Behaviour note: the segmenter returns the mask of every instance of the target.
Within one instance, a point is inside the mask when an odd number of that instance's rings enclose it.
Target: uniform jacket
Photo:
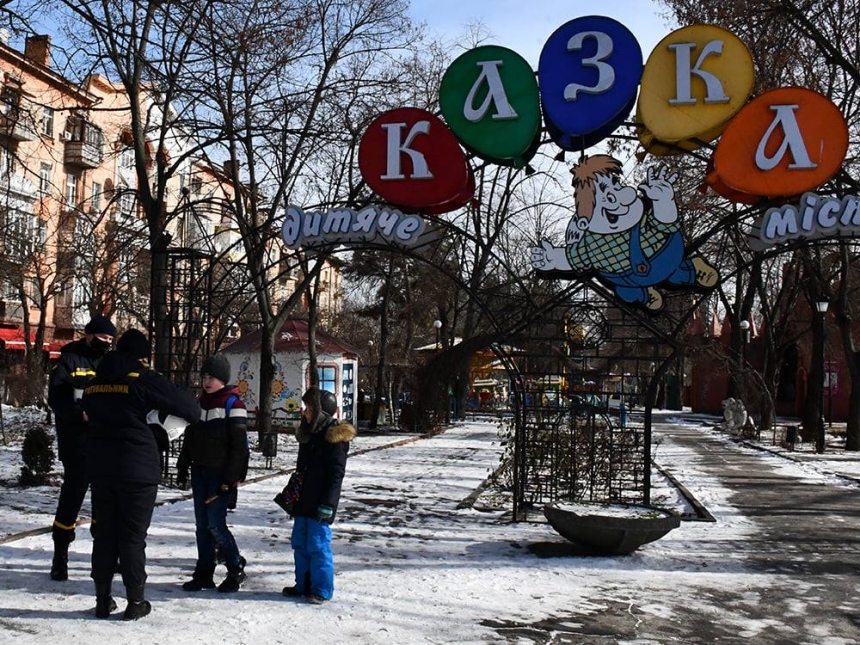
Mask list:
[[[82,403],[88,417],[87,470],[91,482],[111,482],[122,481],[146,484],[159,483],[161,478],[161,460],[158,442],[166,442],[165,430],[147,424],[146,415],[153,409],[180,417],[192,424],[200,419],[200,408],[193,394],[174,385],[158,372],[145,368],[138,360],[123,352],[115,351],[105,356],[97,368],[95,377],[85,389]],[[165,435],[157,439],[155,432]]]
[[[188,467],[192,465],[223,470],[223,480],[232,483],[243,481],[246,475],[249,454],[246,430],[247,424],[247,408],[238,395],[238,388],[229,384],[217,392],[210,394],[203,392],[200,397],[201,417],[199,422],[188,427],[185,431],[182,448],[177,463],[178,473],[187,475]],[[235,397],[229,411],[226,410],[226,403],[231,396]]]
[[[300,495],[293,512],[293,516],[317,517],[317,508],[322,505],[329,507],[335,512],[328,521],[333,522],[338,506],[350,442],[356,435],[355,429],[350,423],[340,422],[321,411],[314,424],[310,424],[303,418],[296,437],[300,444],[296,464],[296,471],[304,476]]]
[[[103,356],[87,344],[84,337],[62,347],[59,361],[50,374],[48,393],[48,402],[54,413],[55,417],[59,458],[62,461],[84,453],[88,426],[84,419],[81,398],[84,388],[95,375],[95,370]]]

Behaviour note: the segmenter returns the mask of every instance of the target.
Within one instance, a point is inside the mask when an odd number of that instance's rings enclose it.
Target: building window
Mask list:
[[[89,122],[85,122],[85,142],[90,145],[96,146],[101,150],[104,144],[104,136],[102,130],[97,126]]]
[[[320,365],[317,369],[320,390],[325,390],[337,394],[337,367],[333,365]]]
[[[9,255],[13,257],[19,258],[24,256],[28,250],[29,234],[29,220],[33,219],[33,216],[14,209],[7,212],[5,231],[5,252]]]
[[[194,177],[191,181],[190,186],[190,190],[192,195],[196,196],[200,196],[202,192],[202,180],[198,177]]]
[[[133,217],[135,206],[135,193],[131,190],[124,190],[120,195],[118,210],[119,216],[126,219],[130,219]]]
[[[78,196],[77,192],[78,176],[74,174],[69,173],[66,177],[65,198],[65,202],[68,209],[73,209],[77,207]]]
[[[33,219],[34,227],[32,233],[32,239],[34,240],[36,250],[41,252],[45,249],[47,242],[47,222],[37,217]]]
[[[42,110],[41,129],[41,133],[49,137],[53,137],[54,127],[54,111],[51,107],[44,106]]]
[[[51,180],[52,168],[51,164],[42,163],[40,164],[39,187],[39,193],[43,196],[47,195],[50,191],[51,187]]]
[[[119,163],[119,167],[124,170],[128,170],[133,171],[135,167],[135,158],[134,149],[130,147],[125,147],[122,151],[120,156]]]
[[[73,294],[73,289],[71,285],[72,280],[70,279],[69,281],[59,285],[55,298],[55,304],[59,307],[71,307],[73,302],[72,296]]]
[[[30,301],[30,306],[42,308],[44,301],[39,282],[33,278],[28,278],[25,284],[25,292]]]
[[[20,97],[19,92],[9,86],[5,86],[0,93],[0,111],[8,117],[13,120],[17,118],[19,109]]]
[[[10,301],[14,302],[19,300],[20,296],[19,292],[17,288],[12,282],[8,281],[3,281],[2,286],[2,299],[7,302]]]
[[[91,190],[91,202],[92,210],[96,212],[100,212],[102,207],[102,184],[97,182],[93,182]]]
[[[14,156],[5,143],[0,144],[0,175],[7,176],[11,174],[14,169]]]

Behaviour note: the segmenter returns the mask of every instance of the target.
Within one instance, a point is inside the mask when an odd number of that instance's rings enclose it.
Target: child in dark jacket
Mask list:
[[[336,397],[331,393],[311,386],[302,397],[305,406],[296,436],[299,443],[296,470],[302,477],[301,492],[291,512],[294,522],[291,540],[295,563],[295,585],[283,588],[284,596],[307,596],[311,603],[320,604],[330,599],[334,592],[334,568],[331,547],[331,527],[336,515],[350,442],[356,435],[354,427],[333,417],[337,408]]]
[[[230,367],[226,358],[217,354],[206,358],[201,369],[203,392],[200,397],[201,421],[186,430],[182,448],[177,463],[177,482],[181,487],[186,484],[190,465],[195,517],[198,557],[192,579],[182,585],[187,592],[215,588],[213,576],[216,566],[216,549],[223,557],[228,570],[227,576],[218,587],[219,592],[236,592],[245,578],[245,560],[241,555],[226,520],[230,493],[246,475],[249,454],[246,430],[247,422],[246,406],[239,397],[237,388],[228,384],[230,377]]]

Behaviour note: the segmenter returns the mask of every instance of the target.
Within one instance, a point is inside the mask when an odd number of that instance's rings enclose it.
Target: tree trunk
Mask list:
[[[265,325],[261,328],[262,338],[260,360],[260,377],[259,404],[256,417],[259,447],[265,455],[268,437],[272,432],[272,407],[271,386],[274,379],[275,371],[273,346],[277,332],[271,326]]]
[[[170,375],[171,369],[169,363],[171,331],[167,314],[167,295],[168,265],[167,238],[161,232],[151,243],[152,262],[151,267],[151,290],[149,331],[155,343],[153,367],[160,372]]]
[[[387,273],[388,279],[383,287],[383,291],[381,304],[379,350],[378,355],[379,360],[377,365],[374,392],[374,398],[369,428],[373,429],[377,428],[379,415],[385,390],[385,370],[387,346],[389,341],[389,323],[388,319],[391,287],[390,279],[394,268],[394,259],[390,258]]]

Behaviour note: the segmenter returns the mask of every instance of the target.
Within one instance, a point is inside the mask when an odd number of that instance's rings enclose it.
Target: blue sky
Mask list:
[[[492,35],[485,44],[495,44],[509,48],[517,52],[536,68],[542,46],[556,29],[572,19],[590,15],[602,15],[614,18],[623,24],[637,37],[646,60],[654,46],[673,30],[657,13],[662,9],[655,0],[603,0],[599,2],[579,0],[412,0],[411,14],[417,19],[426,22],[430,33],[443,37],[447,41],[458,39],[466,33],[469,22],[481,21]]]

